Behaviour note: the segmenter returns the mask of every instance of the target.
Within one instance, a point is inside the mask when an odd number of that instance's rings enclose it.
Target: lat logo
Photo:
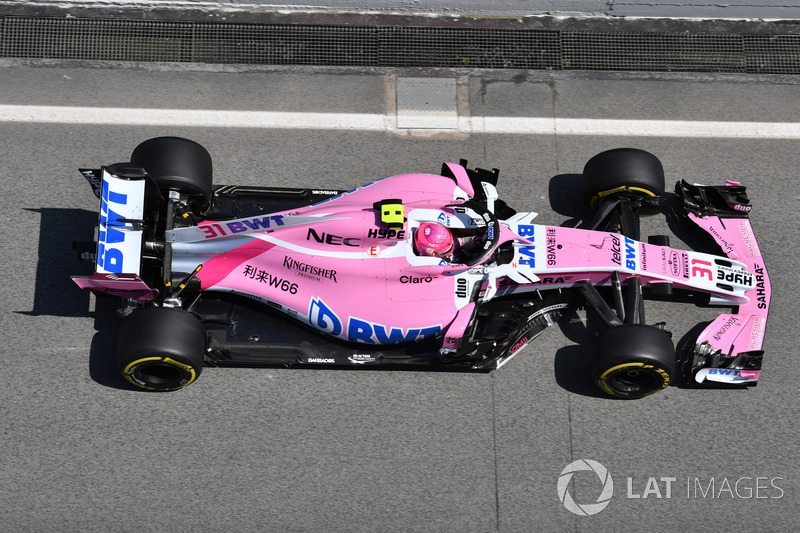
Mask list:
[[[613,495],[614,489],[613,481],[607,469],[599,462],[587,459],[580,459],[571,463],[564,468],[559,476],[557,487],[559,498],[567,510],[579,516],[590,516],[599,513],[608,506]],[[578,504],[573,498],[569,490],[569,486],[575,473],[583,471],[593,472],[602,484],[602,489],[595,503]]]

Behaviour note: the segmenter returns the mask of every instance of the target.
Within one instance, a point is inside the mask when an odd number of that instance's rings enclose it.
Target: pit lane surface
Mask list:
[[[127,125],[79,123],[0,122],[3,140],[1,214],[4,232],[1,270],[4,282],[0,390],[5,420],[0,442],[0,527],[5,531],[622,531],[793,530],[800,516],[796,382],[797,246],[800,236],[797,139],[716,136],[542,133],[528,134],[487,133],[455,128],[397,129],[396,77],[458,78],[458,116],[483,117],[701,122],[800,123],[796,78],[664,74],[351,71],[291,69],[239,72],[49,68],[8,66],[0,70],[1,106],[55,106],[387,115],[386,131],[326,128]],[[403,171],[437,172],[442,161],[468,158],[471,165],[501,168],[499,192],[514,208],[540,212],[539,223],[562,224],[583,214],[574,190],[586,159],[603,150],[624,145],[648,149],[663,159],[669,183],[682,178],[709,184],[735,178],[749,186],[754,207],[751,217],[775,287],[760,386],[746,391],[670,389],[641,401],[616,401],[599,395],[588,378],[583,317],[550,330],[499,371],[486,375],[260,369],[206,369],[197,383],[176,393],[150,394],[133,390],[118,379],[107,361],[116,340],[112,307],[76,289],[67,276],[86,270],[69,249],[73,240],[90,238],[98,203],[76,168],[125,160],[138,141],[164,134],[187,136],[204,144],[214,156],[217,183],[346,188]],[[596,460],[610,471],[615,491],[607,508],[590,518],[573,515],[560,502],[556,484],[563,469],[578,458]],[[718,311],[674,303],[647,304],[648,322],[666,321],[677,343],[699,322],[710,320]],[[577,472],[569,489],[577,504],[595,503],[603,486],[591,472]],[[660,217],[643,220],[643,234],[663,233],[667,223]]]

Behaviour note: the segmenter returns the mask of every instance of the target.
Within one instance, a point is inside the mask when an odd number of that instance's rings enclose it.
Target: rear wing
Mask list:
[[[82,169],[82,173],[100,199],[100,209],[97,230],[97,243],[95,257],[95,273],[91,276],[73,276],[72,278],[80,288],[87,288],[125,298],[154,299],[159,292],[149,287],[140,277],[143,239],[143,223],[146,177],[144,173],[113,172],[105,167],[98,171]]]
[[[738,306],[735,313],[723,314],[707,326],[699,335],[695,345],[693,367],[696,382],[701,383],[708,381],[733,384],[755,384],[760,376],[764,337],[771,296],[771,286],[765,263],[748,215],[752,207],[746,194],[746,189],[737,182],[729,181],[725,186],[715,187],[688,184],[683,180],[677,184],[676,191],[688,218],[712,236],[721,249],[730,259],[746,264],[746,273],[736,273],[723,267],[715,270],[715,282],[722,288],[738,280],[727,280],[728,276],[741,275],[754,277],[752,288],[745,293],[749,301]]]

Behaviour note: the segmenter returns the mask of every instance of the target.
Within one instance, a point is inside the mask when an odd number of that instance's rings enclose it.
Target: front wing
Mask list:
[[[709,382],[742,385],[755,385],[760,376],[764,339],[771,295],[771,285],[762,253],[756,239],[748,214],[751,208],[745,189],[736,182],[729,182],[723,187],[691,185],[684,181],[677,184],[676,191],[690,220],[709,234],[730,259],[744,263],[747,268],[745,273],[729,271],[721,264],[715,269],[709,269],[709,275],[714,275],[716,285],[722,289],[729,283],[736,283],[740,281],[726,277],[748,275],[755,276],[753,288],[746,293],[750,301],[737,307],[735,313],[722,314],[709,324],[699,335],[694,348],[691,371],[697,384]]]

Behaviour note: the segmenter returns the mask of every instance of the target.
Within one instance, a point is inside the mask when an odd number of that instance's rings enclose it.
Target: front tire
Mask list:
[[[675,350],[669,333],[656,327],[638,324],[629,324],[610,328],[598,336],[593,343],[593,377],[595,382],[603,391],[612,396],[625,399],[637,399],[659,392],[667,387],[675,375],[676,369],[676,361]]]
[[[659,159],[654,155],[643,150],[630,148],[619,148],[600,153],[591,158],[585,165],[583,173],[583,190],[585,198],[591,208],[596,210],[601,201],[622,195],[646,197],[662,197],[665,190],[665,179],[663,167]]]
[[[170,391],[185,387],[197,380],[202,370],[206,340],[205,329],[197,317],[181,309],[154,307],[136,310],[124,321],[118,337],[117,360],[118,368],[127,381],[140,388],[152,391]]]

